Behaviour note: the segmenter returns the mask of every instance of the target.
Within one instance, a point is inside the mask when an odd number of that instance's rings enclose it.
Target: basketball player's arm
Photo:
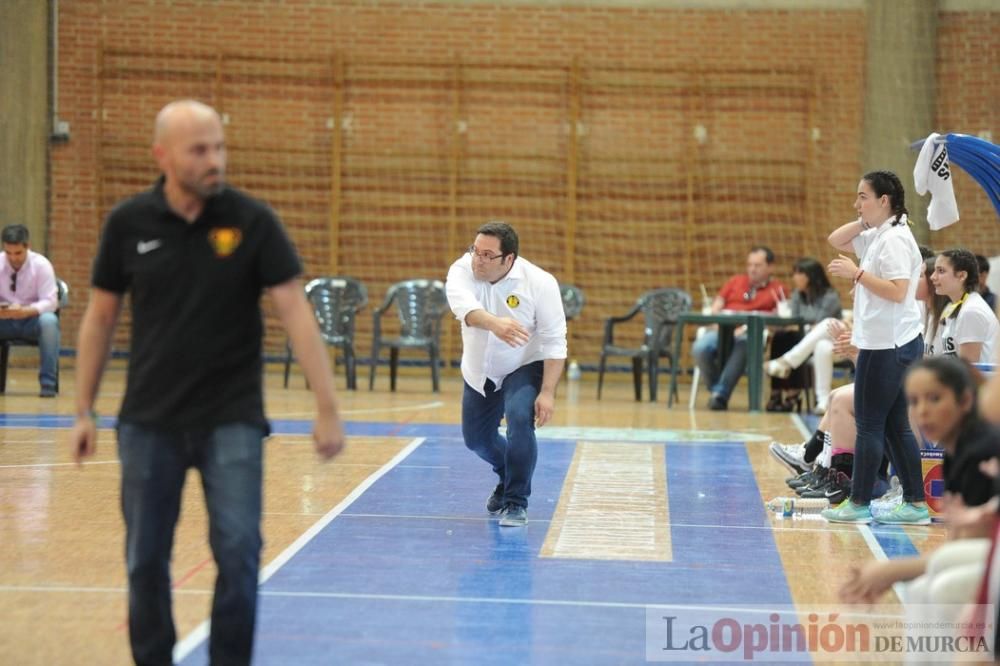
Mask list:
[[[72,458],[78,463],[95,452],[97,436],[93,408],[109,354],[114,331],[120,314],[123,300],[122,295],[95,287],[91,291],[90,300],[81,322],[78,336],[76,366],[76,419],[71,435]]]
[[[829,274],[842,278],[855,280],[855,285],[863,287],[876,296],[897,303],[902,303],[906,297],[910,280],[906,278],[888,279],[879,277],[865,270],[858,278],[859,269],[853,260],[844,255],[839,255],[836,259],[832,260],[828,266]]]
[[[983,345],[983,342],[967,342],[958,344],[958,356],[969,363],[979,363]]]
[[[913,580],[926,572],[927,560],[922,556],[867,563],[860,567],[852,567],[845,582],[839,590],[840,599],[847,603],[874,603],[897,582]]]
[[[853,239],[864,230],[860,218],[845,224],[833,231],[828,237],[828,242],[836,249],[843,252],[854,252]]]
[[[303,289],[298,279],[293,279],[272,287],[268,290],[283,326],[287,332],[292,349],[301,366],[315,397],[317,413],[313,434],[317,451],[322,458],[331,458],[342,450],[345,444],[343,425],[338,410],[329,358],[313,312],[305,297]]]

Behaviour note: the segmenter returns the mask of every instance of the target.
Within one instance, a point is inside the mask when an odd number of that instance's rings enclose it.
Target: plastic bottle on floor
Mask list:
[[[567,371],[567,378],[572,381],[580,380],[582,372],[579,365],[575,359],[570,361]]]
[[[768,501],[767,506],[769,510],[783,517],[792,517],[796,515],[811,514],[816,514],[830,507],[829,501],[824,498],[777,497]]]

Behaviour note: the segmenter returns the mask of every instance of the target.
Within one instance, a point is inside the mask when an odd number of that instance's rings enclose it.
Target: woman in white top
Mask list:
[[[835,508],[822,512],[823,517],[833,522],[868,523],[872,521],[870,506],[874,483],[887,445],[903,489],[903,502],[893,511],[878,518],[879,522],[895,524],[928,524],[930,520],[924,493],[920,453],[909,424],[902,378],[908,366],[921,358],[924,350],[921,315],[915,296],[923,268],[923,260],[907,224],[903,187],[897,176],[889,171],[877,171],[865,175],[859,184],[855,208],[860,218],[835,230],[829,237],[829,242],[841,251],[855,250],[860,266],[843,254],[829,264],[831,275],[854,280],[854,308],[852,344],[858,348],[854,401],[857,434],[850,497]]]
[[[971,363],[992,363],[994,359],[994,350],[1000,327],[997,317],[978,292],[978,263],[974,254],[965,249],[955,249],[942,252],[937,256],[932,280],[937,294],[948,297],[951,301],[942,314],[935,338],[930,347],[930,355],[956,355]]]

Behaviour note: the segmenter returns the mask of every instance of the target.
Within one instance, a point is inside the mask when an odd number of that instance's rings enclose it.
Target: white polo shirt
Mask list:
[[[921,333],[923,325],[915,295],[919,281],[922,277],[923,263],[917,244],[906,223],[892,225],[895,218],[891,218],[878,227],[864,231],[853,239],[852,243],[859,260],[859,267],[869,274],[888,280],[909,279],[906,295],[901,303],[879,297],[861,285],[855,286],[852,343],[860,349],[871,350],[892,349],[909,343]]]
[[[995,346],[1000,329],[1000,323],[992,310],[978,292],[970,292],[958,312],[957,317],[947,317],[943,324],[939,324],[940,339],[934,349],[934,353],[948,355],[957,355],[961,344],[970,343],[982,343],[981,353],[977,363],[993,363]]]
[[[471,255],[465,254],[452,264],[447,275],[446,288],[449,305],[462,326],[463,353],[461,366],[464,382],[485,396],[485,381],[490,378],[499,390],[505,377],[522,366],[544,359],[565,359],[567,355],[566,324],[559,286],[554,276],[521,257],[517,257],[509,273],[495,284],[476,279],[473,272]],[[519,347],[512,347],[485,329],[468,326],[464,319],[473,310],[483,310],[495,316],[515,319],[527,329],[530,341]]]

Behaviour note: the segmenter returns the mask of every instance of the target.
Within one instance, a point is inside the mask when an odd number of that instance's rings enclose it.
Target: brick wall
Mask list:
[[[525,256],[584,287],[589,304],[572,328],[574,352],[584,363],[595,360],[602,318],[626,310],[640,291],[659,286],[716,287],[739,267],[749,245],[765,241],[776,249],[784,273],[798,255],[830,256],[823,239],[830,229],[850,217],[859,170],[865,48],[862,11],[761,11],[313,2],[175,2],[64,0],[60,3],[60,115],[73,125],[73,141],[53,148],[52,259],[82,294],[102,217],[114,202],[155,178],[148,147],[152,117],[163,103],[182,95],[202,98],[230,114],[231,180],[270,202],[289,226],[312,276],[336,269],[364,279],[376,304],[389,283],[409,277],[441,277],[478,222],[502,216],[519,227]],[[944,13],[940,19],[938,117],[944,130],[996,129],[997,65],[998,14]],[[1000,253],[997,219],[974,182],[956,177],[964,224],[942,234],[989,254]],[[331,119],[342,111],[341,187],[334,191]],[[83,300],[66,317],[67,340],[73,340]],[[269,349],[276,351],[284,342],[271,320]],[[361,354],[367,353],[367,312],[361,319]],[[340,107],[334,93],[338,62],[343,83]],[[330,220],[338,222],[337,246],[330,250]],[[449,355],[457,354],[457,337],[449,326]],[[580,132],[574,148],[569,121],[576,118]],[[693,139],[696,124],[705,128],[705,143]],[[567,235],[575,242],[575,253],[566,253]]]

